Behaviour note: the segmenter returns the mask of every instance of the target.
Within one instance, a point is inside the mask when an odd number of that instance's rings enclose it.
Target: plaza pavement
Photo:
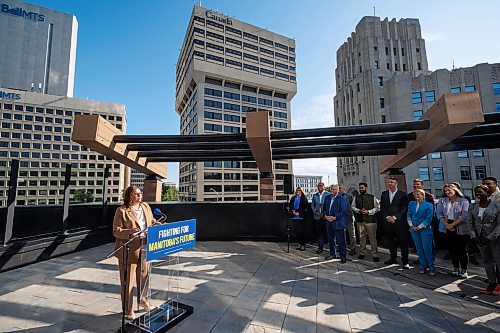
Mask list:
[[[484,269],[471,265],[469,280],[458,280],[448,275],[451,262],[438,259],[438,276],[418,275],[418,268],[402,272],[396,267],[372,263],[369,253],[364,261],[353,260],[343,265],[337,260],[325,262],[323,255],[316,255],[311,245],[303,253],[291,247],[290,254],[286,253],[286,244],[265,242],[200,242],[195,249],[180,254],[180,279],[169,279],[172,290],[177,284],[180,301],[194,307],[194,313],[171,331],[176,333],[231,332],[260,333],[297,332],[301,333],[344,332],[500,332],[500,297],[478,295],[478,289],[484,287]],[[104,259],[113,248],[112,243],[0,274],[0,332],[112,332],[119,328],[121,319],[118,276],[116,259]],[[152,283],[154,291],[167,289],[169,265],[160,262],[155,269]],[[381,261],[387,259],[387,254],[382,254]]]

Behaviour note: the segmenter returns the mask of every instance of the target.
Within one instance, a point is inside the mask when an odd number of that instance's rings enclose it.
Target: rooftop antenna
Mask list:
[[[377,7],[373,6],[373,15],[376,16],[376,8]]]
[[[452,66],[453,71],[455,68],[454,61],[453,59]]]

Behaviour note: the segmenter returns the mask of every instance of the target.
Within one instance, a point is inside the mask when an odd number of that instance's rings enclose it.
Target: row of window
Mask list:
[[[238,69],[242,69],[253,73],[277,78],[282,79],[293,82],[295,82],[297,77],[286,74],[279,72],[277,72],[256,66],[229,59],[225,59],[221,57],[207,53],[206,56],[207,61],[213,62],[218,64],[224,67],[224,62],[228,66],[237,67]],[[205,53],[198,51],[194,51],[193,55],[205,60]]]
[[[209,20],[205,20],[204,18],[198,16],[194,16],[194,20],[201,23],[206,23],[206,27],[213,27],[221,31],[235,35],[254,42],[259,42],[260,44],[264,44],[278,48],[287,51],[294,53],[296,48],[286,46],[286,45],[252,34],[247,32],[243,32],[240,30],[229,26],[225,26],[217,22]]]
[[[257,164],[254,162],[250,162],[228,161],[204,161],[204,166],[208,168],[221,168],[223,164],[225,168],[241,168],[239,167],[248,168],[257,168]],[[288,170],[288,164],[284,163],[280,163],[279,162],[275,163],[275,169],[280,170]],[[182,169],[181,172],[182,174]]]
[[[272,106],[285,109],[287,108],[287,103],[279,101],[273,101],[269,99],[259,98],[252,96],[224,91],[224,98],[239,101],[250,103],[257,103],[257,100],[259,105]],[[222,92],[221,90],[205,87],[205,95],[216,97],[222,97]]]
[[[234,185],[230,184],[232,185],[204,185],[204,192],[206,193],[210,192],[214,192],[214,191],[218,193],[223,192],[237,192],[244,191],[242,192],[258,191],[258,185],[249,184],[247,185]]]
[[[258,180],[258,174],[256,173],[227,173],[209,172],[205,172],[204,175],[204,179],[207,180],[222,180],[223,178],[226,180]]]
[[[460,170],[461,180],[472,180],[471,170],[471,166],[460,166]],[[444,181],[443,172],[443,167],[432,167],[433,181]],[[475,180],[481,180],[487,176],[486,171],[486,166],[475,166]],[[430,169],[426,167],[420,167],[419,170],[419,178],[425,181],[430,181]]]
[[[473,150],[472,152],[472,156],[475,157],[484,157],[484,151],[483,149],[479,149],[477,150]],[[469,156],[469,154],[467,150],[463,151],[459,151],[457,152],[457,156],[460,158],[468,158]],[[431,153],[431,158],[434,159],[441,159],[441,152],[435,152]],[[428,158],[426,154],[425,156],[422,157],[421,160],[425,160]]]
[[[3,103],[3,108],[1,103],[0,106],[4,110],[24,111],[28,112],[44,114],[64,116],[71,117],[78,115],[85,114],[91,114],[87,113],[78,111],[65,110],[49,108],[26,106],[19,104]],[[122,116],[104,115],[99,115],[111,121],[116,121],[120,122],[124,119]],[[54,118],[56,123],[62,121],[62,118]],[[31,120],[32,118],[28,119],[30,115],[25,115],[26,119],[24,120]],[[52,117],[44,117],[49,119],[50,120],[45,122],[51,122]]]
[[[225,110],[239,111],[241,109],[246,112],[248,111],[252,111],[256,108],[245,106],[241,106],[237,104],[227,102],[221,103],[223,102],[213,100],[205,99],[204,102],[204,106],[213,108],[222,109],[223,104]],[[263,98],[257,98],[250,96],[242,95],[242,101],[250,103],[257,103],[258,105],[279,108],[286,109],[287,106],[285,102],[273,101],[269,99]],[[218,91],[213,89],[206,88],[208,92],[208,95],[215,96],[217,97],[217,95],[212,95]],[[238,95],[237,93],[232,95]]]

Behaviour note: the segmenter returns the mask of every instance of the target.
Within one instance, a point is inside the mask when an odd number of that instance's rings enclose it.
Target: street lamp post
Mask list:
[[[209,190],[215,193],[216,193],[216,202],[218,202],[219,197],[219,193],[214,189],[213,188],[209,188]]]

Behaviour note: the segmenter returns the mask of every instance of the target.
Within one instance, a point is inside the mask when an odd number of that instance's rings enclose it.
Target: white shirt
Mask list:
[[[416,208],[415,212],[417,212],[419,208],[420,205],[418,201],[417,200]]]
[[[392,203],[394,197],[397,191],[397,190],[393,192],[389,190],[389,195],[390,203]]]
[[[139,206],[139,209],[132,208],[137,217],[138,221],[141,231],[144,231],[146,227],[146,224],[145,215],[142,209],[143,208]],[[141,234],[141,237],[145,237],[145,235]]]
[[[479,216],[482,220],[484,212],[486,210],[486,206],[485,208],[479,207],[478,217]]]
[[[450,201],[447,208],[447,218],[450,220],[454,220],[454,212],[453,208],[454,204]]]

